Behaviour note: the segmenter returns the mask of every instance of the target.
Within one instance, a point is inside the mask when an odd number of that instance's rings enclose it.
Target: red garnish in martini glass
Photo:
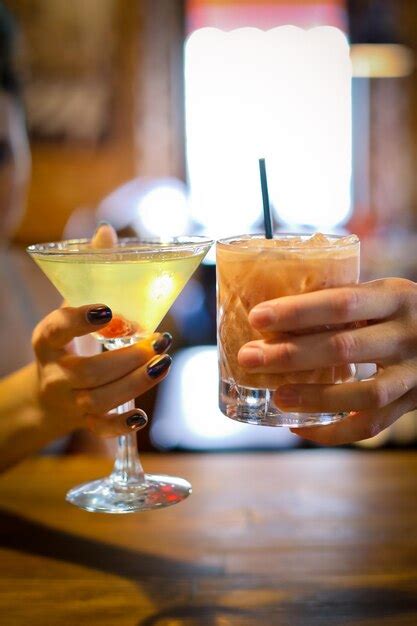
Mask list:
[[[101,336],[105,338],[109,338],[128,337],[133,335],[138,332],[139,328],[138,324],[130,321],[118,314],[114,314],[112,320],[103,328],[99,332]]]

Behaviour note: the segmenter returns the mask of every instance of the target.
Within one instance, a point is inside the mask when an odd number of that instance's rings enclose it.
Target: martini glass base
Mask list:
[[[105,478],[82,484],[71,489],[66,496],[67,501],[89,512],[95,512],[119,514],[131,513],[170,506],[179,503],[190,495],[192,490],[190,483],[183,479],[170,476],[145,474],[144,481],[132,482],[125,484],[120,484],[111,477]]]

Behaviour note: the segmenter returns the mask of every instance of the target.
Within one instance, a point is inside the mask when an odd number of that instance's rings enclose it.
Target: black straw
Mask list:
[[[272,239],[273,237],[272,221],[269,200],[268,188],[266,172],[265,163],[265,159],[260,157],[259,162],[259,167],[261,184],[263,204],[264,219],[265,235],[266,239]]]

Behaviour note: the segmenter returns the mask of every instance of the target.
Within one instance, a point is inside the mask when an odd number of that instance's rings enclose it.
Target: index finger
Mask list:
[[[253,308],[249,315],[249,321],[253,327],[259,330],[278,332],[287,332],[313,328],[319,326],[330,326],[366,320],[382,319],[391,316],[397,309],[399,305],[399,295],[397,291],[383,288],[381,280],[372,283],[328,289],[298,295],[286,296],[262,303]]]
[[[36,327],[32,336],[32,345],[36,355],[40,361],[47,361],[57,357],[62,351],[65,346],[73,339],[90,333],[104,326],[112,320],[112,313],[110,308],[103,304],[96,304],[94,305],[85,305],[77,308],[71,307],[65,307],[55,310],[43,319]]]

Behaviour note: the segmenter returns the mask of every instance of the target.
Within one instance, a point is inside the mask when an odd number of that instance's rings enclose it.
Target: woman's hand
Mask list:
[[[109,414],[112,409],[142,394],[160,381],[167,375],[171,362],[169,355],[163,353],[171,346],[172,339],[169,333],[158,333],[129,347],[85,357],[79,356],[74,352],[72,340],[104,327],[111,319],[112,313],[106,305],[91,305],[77,308],[66,307],[54,311],[40,322],[33,334],[33,346],[37,361],[38,383],[37,410],[44,425],[59,435],[87,426],[95,433],[107,437],[121,435],[144,426],[147,420],[145,413],[137,409],[123,415]]]
[[[107,414],[110,410],[142,394],[166,376],[172,359],[167,355],[158,357],[154,355],[164,353],[172,344],[172,337],[167,333],[158,333],[128,348],[102,353],[97,341],[91,342],[92,336],[88,334],[103,327],[112,320],[112,312],[107,306],[99,304],[76,308],[64,307],[54,311],[40,322],[33,332],[32,343],[37,360],[38,404],[44,422],[66,433],[77,428],[87,427],[96,434],[107,437],[111,437],[142,428],[147,422],[146,414],[138,408],[123,415]],[[97,249],[110,248],[117,244],[117,233],[110,224],[103,222],[98,227],[92,239],[92,246]]]
[[[253,327],[260,332],[277,333],[277,340],[253,341],[242,347],[238,356],[240,365],[254,372],[285,373],[355,363],[375,363],[378,371],[373,378],[366,381],[336,384],[298,384],[284,385],[276,390],[274,401],[283,410],[294,412],[351,412],[347,418],[333,425],[293,429],[293,432],[318,443],[331,445],[349,443],[374,436],[401,416],[417,407],[417,284],[404,279],[391,278],[349,287],[336,288],[300,295],[284,297],[257,305],[250,313],[249,320]],[[339,325],[339,329],[308,333],[308,329]],[[302,335],[291,334],[302,331]]]
[[[84,426],[105,438],[141,429],[148,422],[145,413],[138,408],[122,415],[108,413],[114,408],[140,395],[159,382],[167,375],[172,360],[166,353],[173,338],[167,333],[158,333],[130,347],[104,353],[98,352],[98,343],[88,334],[103,327],[111,320],[112,313],[106,305],[99,304],[73,308],[64,306],[54,311],[40,322],[33,333],[33,344],[36,360],[0,381],[0,471],[10,466],[54,440]],[[112,247],[118,237],[110,225],[101,225],[93,238],[93,246],[100,248]]]

